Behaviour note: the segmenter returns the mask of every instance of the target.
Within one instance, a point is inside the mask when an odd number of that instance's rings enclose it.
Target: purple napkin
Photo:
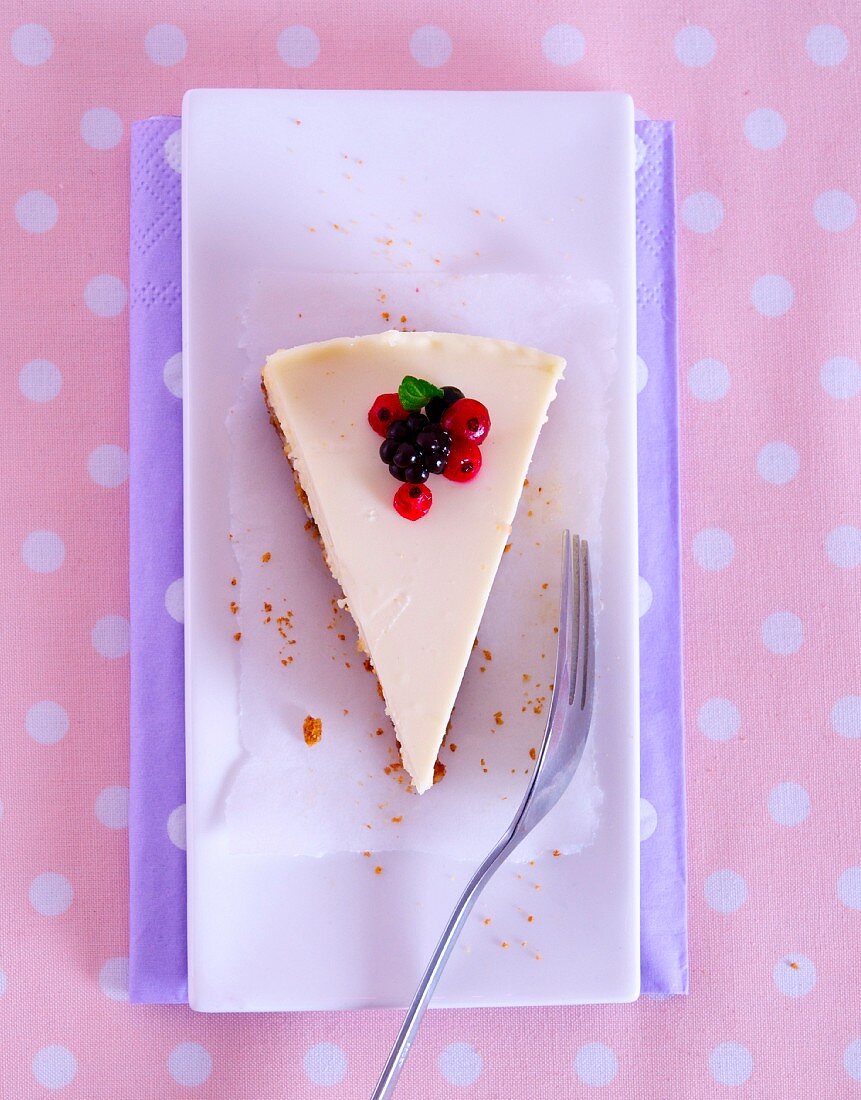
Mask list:
[[[163,117],[136,123],[132,130],[131,179],[130,334],[131,747],[129,830],[130,856],[130,998],[138,1002],[184,1002],[187,998],[185,905],[183,652],[182,645],[182,479],[180,184],[177,138],[179,119]],[[637,126],[639,168],[637,183],[638,343],[647,378],[639,398],[640,570],[654,594],[651,607],[641,620],[642,782],[642,992],[663,995],[687,991],[686,882],[679,569],[674,177],[672,124],[640,121]]]

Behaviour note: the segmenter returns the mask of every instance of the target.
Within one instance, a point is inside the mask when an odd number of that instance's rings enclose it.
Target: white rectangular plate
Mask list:
[[[322,1009],[405,1004],[469,871],[465,864],[410,852],[386,853],[384,875],[370,875],[367,859],[345,853],[304,860],[230,853],[223,804],[241,755],[237,709],[238,660],[227,602],[236,564],[229,543],[229,446],[225,423],[246,360],[238,340],[253,273],[264,269],[300,272],[425,270],[562,273],[607,283],[619,307],[618,362],[608,401],[609,470],[603,506],[599,670],[599,709],[593,731],[603,804],[595,843],[578,854],[502,870],[488,888],[443,978],[435,1005],[555,1004],[631,1000],[639,993],[639,773],[635,361],[635,267],[633,110],[628,96],[605,93],[308,92],[199,90],[187,93],[183,106],[183,282],[185,381],[185,580],[189,998],[200,1011]]]

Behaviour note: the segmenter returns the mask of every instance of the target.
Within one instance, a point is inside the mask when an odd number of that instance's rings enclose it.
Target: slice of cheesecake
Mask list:
[[[379,682],[400,746],[403,763],[420,794],[433,784],[434,768],[499,563],[504,552],[533,451],[565,365],[564,359],[506,341],[447,333],[390,331],[356,338],[344,338],[278,351],[268,358],[262,373],[263,389],[272,420],[281,435],[300,499],[318,528],[326,562],[339,583]],[[372,427],[368,415],[378,395],[395,394],[404,378],[438,387],[455,387],[487,409],[492,427],[482,442],[479,474],[464,462],[460,482],[431,473],[423,484],[402,483],[404,470],[380,460],[383,426]],[[432,507],[414,523],[392,505],[397,491],[425,502],[431,490]],[[407,410],[423,397],[414,388],[401,391]],[[455,438],[448,463],[471,452]],[[395,419],[405,415],[396,405]]]

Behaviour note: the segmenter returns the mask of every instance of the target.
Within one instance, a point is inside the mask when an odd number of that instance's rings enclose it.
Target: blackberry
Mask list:
[[[406,469],[420,465],[424,456],[421,450],[414,444],[405,442],[397,445],[396,451],[392,460],[392,463],[399,468]]]
[[[410,434],[414,436],[421,432],[424,428],[428,426],[429,422],[428,418],[420,412],[413,412],[406,418],[406,424]]]
[[[429,470],[427,466],[422,464],[417,464],[403,471],[405,482],[412,484],[417,484],[427,482],[429,475]]]
[[[391,463],[388,468],[391,475],[398,480],[404,483],[407,479],[405,470],[398,467]]]
[[[446,467],[448,459],[448,455],[436,454],[427,457],[426,462],[429,472],[435,474],[439,474],[443,473]]]
[[[413,433],[408,426],[408,419],[400,419],[392,422],[386,430],[386,438],[389,440],[394,440],[398,442],[404,442],[408,440],[412,437]]]
[[[416,442],[426,454],[431,455],[443,454],[447,457],[450,452],[452,440],[450,434],[438,424],[431,424],[416,435]]]
[[[379,450],[380,457],[383,462],[387,464],[392,462],[395,454],[401,444],[394,440],[386,439],[381,443]]]
[[[450,386],[442,387],[443,391],[443,397],[439,398],[433,398],[428,403],[425,410],[428,418],[432,422],[439,422],[448,407],[464,397],[464,393],[456,387]]]

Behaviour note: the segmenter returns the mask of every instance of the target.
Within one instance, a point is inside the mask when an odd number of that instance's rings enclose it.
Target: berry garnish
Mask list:
[[[378,395],[367,415],[369,424],[376,433],[382,436],[386,435],[387,429],[392,422],[403,419],[407,414],[396,393]]]
[[[491,426],[490,418],[487,408],[480,402],[472,399],[462,398],[457,401],[448,408],[443,415],[441,422],[442,427],[451,434],[454,439],[461,439],[470,441],[476,444],[481,444],[487,436]]]
[[[415,484],[426,482],[429,476],[429,469],[423,462],[404,469],[404,478],[406,482]]]
[[[420,464],[423,457],[421,450],[413,444],[407,443],[399,443],[394,455],[391,460],[394,465],[402,469],[406,469]]]
[[[416,435],[428,426],[429,422],[427,417],[420,412],[413,412],[408,415],[406,421],[407,427],[412,435]]]
[[[432,503],[432,494],[430,489],[423,485],[405,485],[398,489],[394,496],[393,502],[395,510],[403,517],[412,521],[418,520],[428,513]]]
[[[385,434],[387,439],[394,440],[398,442],[406,441],[410,439],[412,434],[407,424],[406,418],[391,422]]]
[[[380,458],[384,463],[389,464],[393,461],[394,456],[400,445],[396,440],[389,439],[385,439],[379,449]]]
[[[447,463],[443,472],[447,479],[457,482],[467,482],[475,478],[480,470],[482,462],[482,456],[481,451],[477,444],[467,439],[455,439]]]
[[[416,435],[416,443],[427,455],[442,455],[446,458],[450,452],[451,444],[451,436],[438,424],[431,424]]]
[[[431,454],[426,459],[426,464],[430,473],[439,474],[443,473],[446,467],[448,460],[448,455],[436,454]]]
[[[453,386],[446,386],[442,388],[443,396],[432,398],[427,404],[425,410],[427,416],[433,422],[439,422],[447,408],[465,396],[461,390]]]

